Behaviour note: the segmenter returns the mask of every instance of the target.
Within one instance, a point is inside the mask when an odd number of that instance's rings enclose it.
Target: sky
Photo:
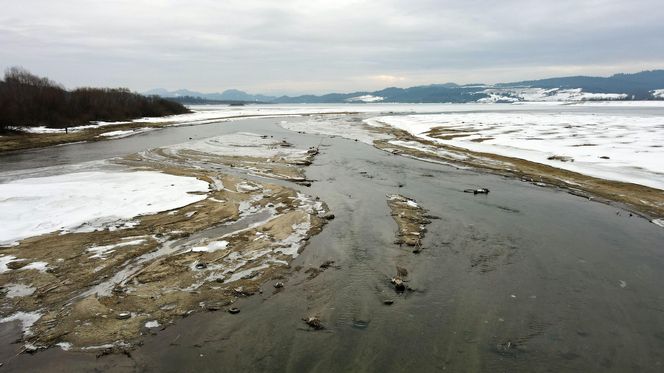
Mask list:
[[[476,1],[416,0],[355,1],[283,0],[256,1],[248,0],[0,0],[0,69],[21,65],[39,76],[46,76],[71,88],[83,86],[125,87],[141,92],[154,88],[178,89],[183,88],[205,92],[218,92],[232,88],[267,94],[294,94],[375,90],[391,86],[405,87],[436,83],[492,83],[571,75],[607,76],[619,72],[633,72],[664,67],[664,8],[660,0],[527,0]]]

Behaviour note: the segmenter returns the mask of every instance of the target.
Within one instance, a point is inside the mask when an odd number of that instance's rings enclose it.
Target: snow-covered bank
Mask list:
[[[79,132],[84,130],[98,128],[113,125],[123,124],[131,122],[96,122],[87,125],[73,126],[65,128],[52,128],[44,126],[31,127],[11,126],[7,129],[19,131],[27,133],[40,134],[63,134],[68,133]]]
[[[515,113],[485,112],[481,113],[457,113],[425,115],[391,116],[372,118],[369,122],[386,124],[406,131],[417,137],[471,150],[519,158],[596,177],[639,184],[660,189],[664,189],[664,121],[663,116],[631,115],[580,114],[555,112],[541,113],[531,112]],[[435,133],[429,133],[435,128]]]
[[[105,132],[97,136],[100,137],[104,137],[110,139],[118,139],[138,134],[143,133],[154,130],[157,128],[143,127],[142,128],[138,128],[130,130],[120,130]]]
[[[206,182],[192,178],[145,171],[131,172],[96,172],[74,173],[52,176],[21,179],[0,185],[0,245],[7,245],[28,237],[63,230],[92,230],[101,228],[118,221],[130,219],[138,215],[155,213],[179,207],[205,199],[205,194],[190,194],[190,192],[207,192],[209,187]]]

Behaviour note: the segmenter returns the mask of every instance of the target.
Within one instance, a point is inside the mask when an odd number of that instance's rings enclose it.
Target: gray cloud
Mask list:
[[[100,1],[66,0],[57,1],[25,0],[3,4],[0,18],[0,68],[19,65],[62,82],[69,87],[85,85],[126,86],[138,90],[160,87],[216,91],[234,87],[256,92],[290,93],[376,89],[390,85],[405,86],[449,81],[464,82],[493,82],[571,74],[604,74],[664,67],[664,9],[658,0],[618,1],[613,0],[503,1],[400,1],[304,0],[256,1],[166,0]]]

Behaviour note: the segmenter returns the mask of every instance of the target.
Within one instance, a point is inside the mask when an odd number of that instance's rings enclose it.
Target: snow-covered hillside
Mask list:
[[[523,88],[490,88],[481,92],[489,96],[476,101],[483,103],[500,103],[523,102],[568,102],[610,100],[619,100],[628,98],[628,94],[618,93],[597,93],[583,92],[581,88],[569,89],[564,89],[556,88],[550,89],[525,87]]]
[[[379,96],[367,95],[362,95],[364,96],[359,96],[346,99],[347,102],[379,102],[384,100],[384,98]]]

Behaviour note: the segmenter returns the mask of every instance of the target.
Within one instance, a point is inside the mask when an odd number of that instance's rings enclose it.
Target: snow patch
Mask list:
[[[151,214],[184,206],[205,199],[204,194],[194,195],[189,192],[207,193],[209,186],[206,182],[189,177],[176,176],[150,171],[122,172],[103,172],[95,171],[22,179],[0,184],[0,224],[3,228],[0,232],[0,244],[10,244],[25,238],[62,230],[93,230],[102,228],[107,224],[129,219],[142,214]]]
[[[0,320],[0,324],[3,323],[15,321],[19,321],[21,323],[24,336],[31,336],[32,332],[30,329],[34,323],[38,321],[41,318],[42,314],[36,311],[32,312],[24,312],[20,311],[12,315],[1,319]]]
[[[345,101],[350,102],[379,102],[384,100],[384,97],[379,96],[367,95],[361,95],[363,96],[358,96],[346,99]]]
[[[36,288],[27,285],[21,284],[8,284],[3,287],[7,290],[5,297],[10,298],[22,297],[31,295],[35,292]]]
[[[41,272],[45,272],[48,268],[48,263],[39,261],[35,262],[33,262],[19,269],[22,270],[31,270],[29,269],[36,270]]]
[[[159,322],[155,320],[151,320],[146,322],[145,325],[146,328],[156,328],[160,327],[160,326]]]
[[[0,255],[0,273],[4,273],[10,270],[7,265],[11,262],[15,260],[16,258],[15,256],[7,255]]]
[[[220,240],[222,241],[214,241],[207,244],[206,246],[202,246],[192,247],[191,251],[194,252],[214,252],[220,250],[226,249],[228,245],[229,242],[224,240]]]
[[[137,239],[135,240],[108,245],[102,246],[94,246],[87,249],[88,252],[95,253],[89,258],[94,258],[105,259],[107,255],[112,253],[118,248],[129,246],[133,246],[140,245],[146,242],[146,239]]]
[[[56,346],[60,347],[63,351],[69,351],[73,346],[71,343],[67,342],[58,342],[60,343],[56,343]]]

